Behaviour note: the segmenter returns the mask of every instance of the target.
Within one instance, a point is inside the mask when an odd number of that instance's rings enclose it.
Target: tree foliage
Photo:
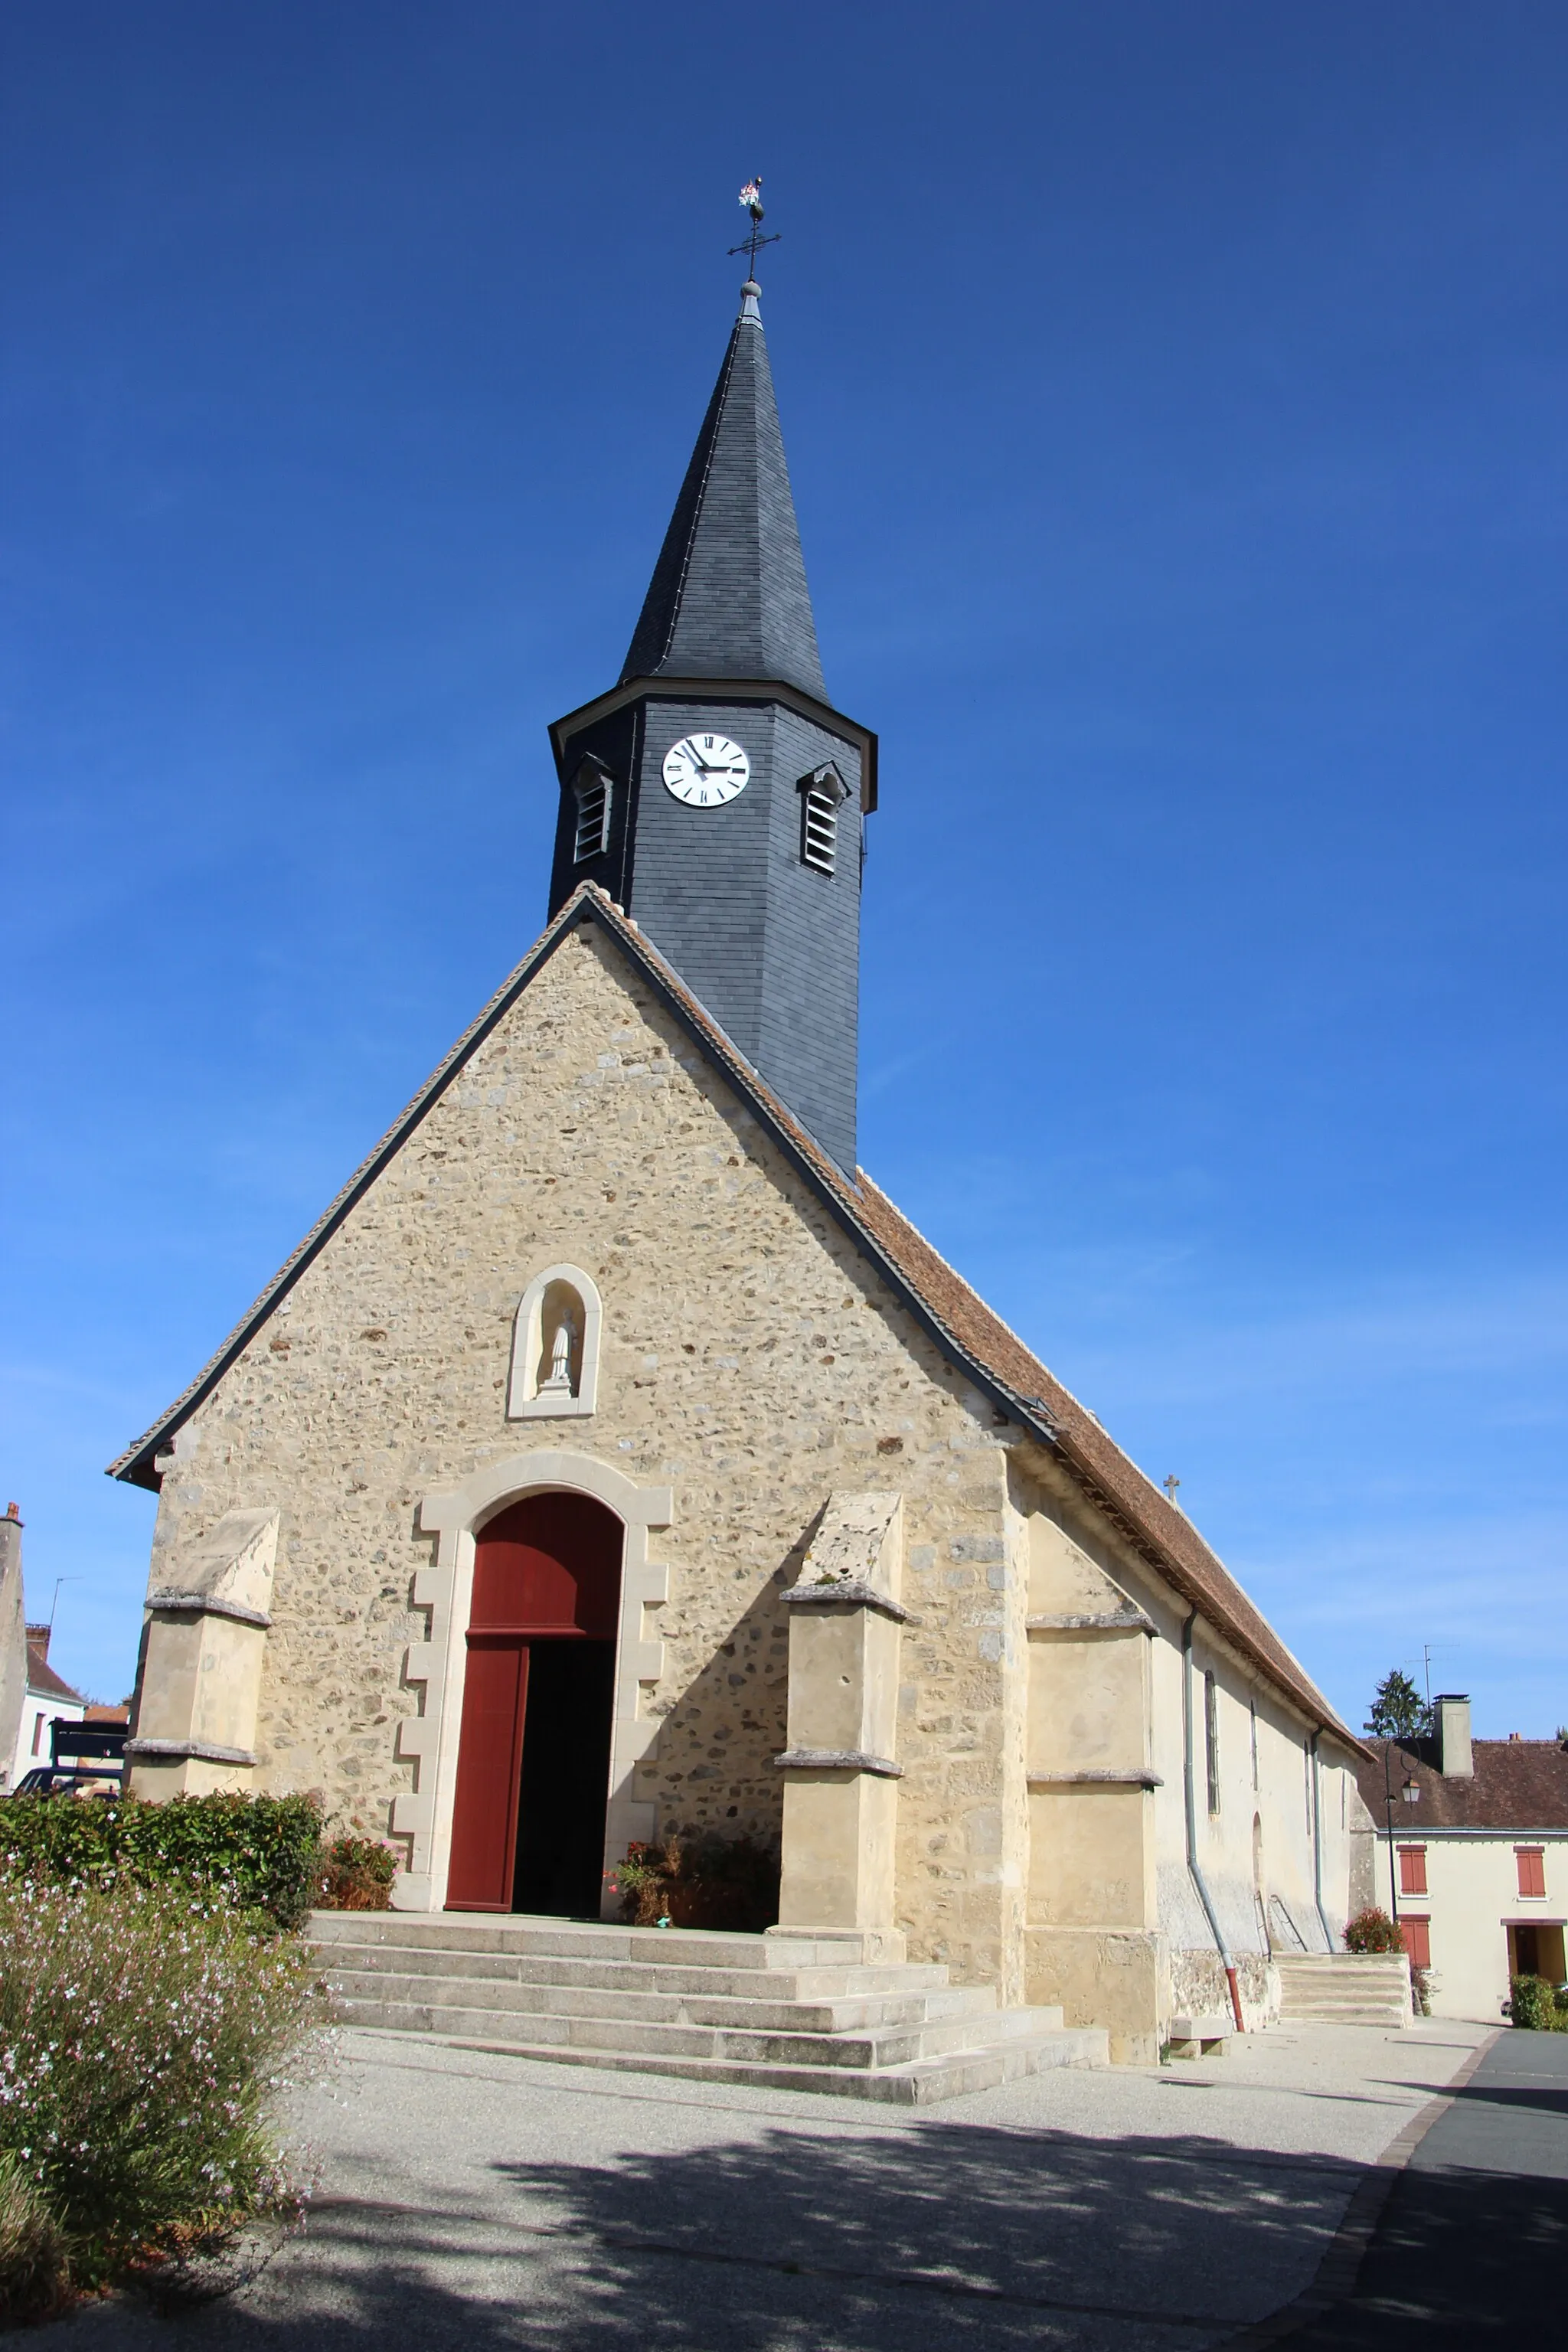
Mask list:
[[[1397,1668],[1391,1670],[1377,1687],[1364,1729],[1378,1738],[1406,1741],[1425,1737],[1430,1731],[1431,1711],[1410,1677]]]

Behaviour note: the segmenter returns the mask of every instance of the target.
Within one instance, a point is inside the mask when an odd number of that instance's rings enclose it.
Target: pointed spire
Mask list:
[[[664,541],[622,675],[767,678],[787,682],[825,701],[826,695],[758,301],[760,288],[749,278],[716,385]]]

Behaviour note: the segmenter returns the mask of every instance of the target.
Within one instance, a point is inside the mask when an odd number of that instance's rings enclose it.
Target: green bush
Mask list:
[[[321,1828],[320,1809],[313,1798],[226,1792],[153,1803],[132,1798],[14,1797],[0,1803],[0,1877],[23,1874],[60,1885],[173,1882],[188,1889],[209,1890],[241,1910],[265,1911],[280,1928],[300,1925],[314,1899]]]
[[[268,2105],[321,2017],[323,1998],[306,1948],[294,1938],[258,1933],[237,1913],[162,1885],[48,1885],[37,1876],[0,1883],[0,2149],[11,2184],[11,2273],[0,2280],[0,2294],[22,2298],[61,2246],[76,2285],[93,2285],[175,2248],[221,2243],[246,2218],[286,2202],[286,2180],[268,2128]]]
[[[321,1908],[348,1910],[387,1910],[390,1906],[392,1886],[398,1866],[398,1855],[382,1842],[361,1835],[348,1834],[322,1840],[317,1860],[314,1899]]]
[[[1398,1925],[1381,1908],[1373,1906],[1363,1910],[1350,1920],[1342,1932],[1346,1950],[1356,1953],[1404,1953],[1405,1947]]]
[[[692,1840],[673,1833],[659,1846],[634,1843],[617,1873],[623,1917],[635,1925],[656,1926],[665,1919],[673,1927],[757,1932],[777,1922],[781,1863],[777,1849],[747,1835],[728,1839],[715,1832]]]
[[[1549,1980],[1534,1975],[1521,1975],[1510,1977],[1508,2012],[1516,2029],[1568,2032],[1568,1998],[1559,1993]]]

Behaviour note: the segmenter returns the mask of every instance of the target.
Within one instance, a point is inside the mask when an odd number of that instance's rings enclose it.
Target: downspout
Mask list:
[[[1321,1731],[1313,1730],[1310,1746],[1313,1830],[1314,1901],[1321,1926],[1325,1937],[1325,1949],[1331,1956],[1335,1949],[1334,1940],[1324,1910],[1322,1897],[1322,1850],[1319,1749]]]
[[[1235,1963],[1226,1943],[1198,1859],[1197,1845],[1193,1738],[1192,1667],[1193,1630],[1198,1612],[1194,1606],[1184,1623],[1182,1636],[1183,1667],[1184,1773],[1187,1864],[1189,1873],[1200,1898],[1226,1979],[1237,2033],[1246,2032]]]

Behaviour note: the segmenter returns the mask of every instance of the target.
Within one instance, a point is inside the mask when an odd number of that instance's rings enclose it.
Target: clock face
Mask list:
[[[680,739],[665,755],[662,772],[667,789],[683,803],[697,807],[718,806],[734,798],[745,788],[751,772],[745,751],[724,735],[696,731]]]

